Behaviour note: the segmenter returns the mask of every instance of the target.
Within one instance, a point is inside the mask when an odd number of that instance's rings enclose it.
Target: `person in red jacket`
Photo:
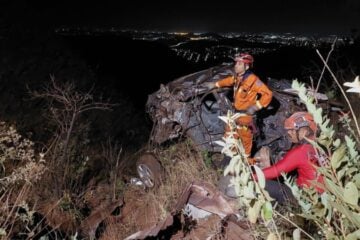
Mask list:
[[[245,152],[248,157],[250,163],[255,163],[253,158],[250,158],[253,142],[253,134],[255,126],[253,120],[253,115],[259,110],[269,105],[272,99],[272,91],[250,70],[253,65],[254,59],[252,55],[243,52],[242,54],[235,58],[235,64],[234,69],[235,75],[230,76],[220,80],[215,83],[209,83],[208,88],[212,88],[233,87],[234,93],[234,99],[233,106],[236,112],[243,113],[240,117],[235,120],[236,124],[236,133],[235,138],[240,138],[244,148]],[[225,130],[226,135],[230,130],[228,125]]]
[[[288,173],[295,170],[297,174],[296,184],[301,188],[306,187],[310,187],[312,181],[322,182],[322,177],[317,173],[316,166],[319,165],[317,155],[314,148],[306,139],[314,140],[316,136],[317,127],[312,116],[307,112],[296,112],[284,121],[284,127],[287,131],[289,139],[296,145],[284,155],[282,159],[272,166],[262,169],[264,175],[267,180],[265,189],[269,192],[270,196],[276,199],[279,203],[283,203],[288,200],[294,200],[290,189],[286,186],[276,181],[271,180],[281,176],[282,173]],[[320,192],[323,190],[315,188]]]

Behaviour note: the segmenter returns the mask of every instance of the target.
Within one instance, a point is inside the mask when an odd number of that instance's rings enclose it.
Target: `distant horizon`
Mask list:
[[[225,34],[252,34],[257,35],[268,34],[291,35],[310,36],[308,35],[315,36],[320,36],[324,37],[335,36],[340,36],[351,37],[352,33],[351,31],[347,33],[328,33],[322,32],[324,33],[318,32],[304,32],[292,31],[294,32],[286,31],[228,31],[213,31],[189,30],[187,31],[183,29],[175,30],[167,30],[155,28],[151,29],[132,28],[128,28],[113,26],[93,26],[95,25],[88,26],[78,24],[80,25],[66,25],[57,27],[53,30],[57,31],[63,28],[70,30],[78,28],[80,30],[91,30],[95,32],[94,29],[105,30],[111,32],[111,29],[114,29],[119,32],[129,32],[127,31],[150,33],[173,33],[196,34],[205,34],[210,33],[222,35]],[[360,34],[360,29],[356,29],[355,33]]]

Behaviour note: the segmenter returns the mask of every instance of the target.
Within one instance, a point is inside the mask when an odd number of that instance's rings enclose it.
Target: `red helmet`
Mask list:
[[[239,56],[235,57],[235,61],[237,62],[240,61],[245,63],[246,64],[252,65],[254,61],[254,60],[253,56],[247,53],[241,53]]]
[[[312,115],[307,112],[296,112],[284,121],[284,128],[288,130],[293,129],[297,130],[301,128],[302,127],[308,127],[315,133],[316,133],[317,127],[316,123],[315,123],[313,118]]]

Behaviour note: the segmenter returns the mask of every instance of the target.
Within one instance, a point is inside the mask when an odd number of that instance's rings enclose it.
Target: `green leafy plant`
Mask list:
[[[234,187],[239,200],[240,207],[245,208],[248,220],[252,223],[256,223],[259,217],[266,223],[273,221],[273,207],[271,203],[272,198],[269,195],[265,188],[265,178],[261,169],[255,165],[254,166],[258,181],[255,181],[253,177],[253,173],[247,159],[241,140],[234,138],[235,130],[236,129],[235,120],[241,115],[228,112],[227,116],[218,117],[230,126],[230,133],[220,141],[215,142],[223,147],[222,152],[231,158],[229,165],[225,168],[224,175],[230,174],[232,177],[231,183]]]
[[[313,183],[318,187],[325,191],[320,193],[314,189],[300,189],[288,178],[287,183],[292,189],[294,195],[298,200],[302,210],[301,216],[312,221],[318,226],[320,235],[327,239],[359,239],[360,235],[360,208],[358,204],[359,200],[360,180],[360,156],[356,148],[356,143],[354,140],[354,135],[350,136],[345,135],[344,139],[337,138],[333,126],[329,124],[330,120],[323,114],[322,109],[317,107],[313,98],[308,94],[304,85],[295,80],[291,86],[297,91],[300,99],[305,105],[309,113],[313,115],[314,119],[320,130],[320,136],[314,141],[308,141],[314,146],[318,153],[318,158],[322,159],[324,164],[317,169],[324,179],[324,183]],[[344,124],[348,124],[350,120],[346,117]]]

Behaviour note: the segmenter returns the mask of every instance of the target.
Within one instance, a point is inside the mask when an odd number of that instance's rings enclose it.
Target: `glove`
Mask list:
[[[203,86],[208,89],[210,90],[215,88],[216,86],[214,82],[206,82],[206,84],[205,82]]]
[[[250,115],[254,115],[259,109],[256,105],[252,106],[251,105],[248,109],[247,107],[246,114]]]

